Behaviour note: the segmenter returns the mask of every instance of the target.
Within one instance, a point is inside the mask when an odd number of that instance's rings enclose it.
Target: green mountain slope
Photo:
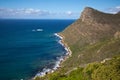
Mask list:
[[[51,74],[47,74],[46,76],[41,78],[39,77],[36,78],[36,80],[120,80],[120,76],[119,78],[120,72],[120,59],[119,55],[117,58],[111,58],[113,57],[120,54],[120,14],[110,14],[104,13],[88,7],[86,7],[84,11],[82,13],[80,18],[75,22],[69,26],[62,32],[60,34],[63,38],[64,42],[69,46],[71,51],[72,51],[72,56],[71,56],[65,61],[61,64],[61,68],[58,69],[58,70]],[[107,62],[105,61],[106,59],[107,61]],[[102,63],[100,62],[103,61]]]
[[[72,52],[72,57],[71,57],[65,62],[66,68],[68,65],[73,66],[77,66],[82,65],[96,61],[100,61],[108,57],[112,57],[112,56],[120,53],[120,43],[119,39],[120,35],[120,15],[118,14],[108,14],[100,12],[91,8],[87,7],[82,13],[81,17],[74,23],[68,27],[62,32],[59,34],[62,35],[64,37],[64,41],[67,43],[70,48]],[[73,62],[73,64],[67,64],[68,62],[71,63]],[[74,62],[75,60],[76,64]]]

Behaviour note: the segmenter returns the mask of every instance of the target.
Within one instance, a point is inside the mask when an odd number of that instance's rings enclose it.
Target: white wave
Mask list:
[[[45,68],[40,72],[35,75],[34,80],[37,76],[42,77],[44,76],[48,73],[52,73],[60,67],[61,60],[62,62],[64,60],[62,56],[61,57],[57,57],[58,61],[56,61],[54,67],[51,69],[48,68],[48,69]]]
[[[64,49],[68,52],[69,52],[68,48],[65,47]]]
[[[64,47],[64,43],[63,45],[62,40],[59,40],[58,43]]]
[[[61,39],[63,39],[63,37],[62,37],[56,33],[53,34]]]
[[[51,70],[52,69],[48,69],[44,68],[42,71],[42,72],[37,73],[35,77],[39,76],[42,77],[46,75],[46,73],[50,72]]]
[[[42,29],[34,29],[31,31],[36,32],[42,32],[44,30]]]
[[[36,31],[43,31],[43,29],[36,29]]]
[[[48,69],[44,68],[42,71],[42,72],[37,73],[34,78],[34,80],[37,76],[42,77],[44,76],[48,73],[52,73],[60,67],[60,63],[64,60],[65,56],[60,56],[62,57],[57,57],[57,61],[55,63],[54,67],[52,69]],[[69,53],[69,49],[66,47],[65,46],[62,42],[63,37],[62,37],[56,33],[54,35],[60,38],[59,42],[58,40],[59,44],[61,44],[67,52],[66,53],[67,56]]]
[[[69,48],[65,46],[66,45],[62,43],[62,41],[63,37],[62,37],[56,33],[54,35],[60,38],[60,39],[62,39],[57,42],[62,45],[64,48],[66,52],[66,55],[69,55],[70,51],[69,53]]]
[[[60,66],[61,61],[63,61],[63,57],[59,57],[61,58],[58,58],[58,62],[57,60],[56,63],[54,67],[53,66],[53,70],[57,70]]]

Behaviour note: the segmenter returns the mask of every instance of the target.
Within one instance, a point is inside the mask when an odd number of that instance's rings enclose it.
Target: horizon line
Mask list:
[[[71,19],[73,18],[69,19],[56,19],[58,18],[54,19],[56,18],[52,19],[47,18],[49,19],[35,19],[29,18],[31,19],[25,18],[1,18],[0,20],[78,20],[76,19]]]

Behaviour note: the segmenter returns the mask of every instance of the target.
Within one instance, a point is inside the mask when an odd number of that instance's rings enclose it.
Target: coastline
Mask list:
[[[62,36],[62,35],[58,33],[54,33],[54,35],[59,38],[60,38],[59,42],[58,40],[59,44],[63,46],[66,52],[64,56],[62,56],[59,58],[58,59],[55,64],[53,68],[51,69],[47,68],[49,69],[44,68],[42,72],[37,73],[33,78],[33,80],[37,77],[43,77],[47,74],[51,74],[52,73],[61,67],[61,65],[65,60],[66,62],[66,59],[70,57],[72,54],[71,50],[70,49],[66,43],[64,41],[64,36]]]
[[[72,56],[72,50],[71,52],[69,45],[68,47],[67,43],[64,42],[64,36],[60,34],[57,33],[58,37],[61,37],[60,44],[64,47],[67,52],[66,54],[67,56],[65,57],[69,57]]]

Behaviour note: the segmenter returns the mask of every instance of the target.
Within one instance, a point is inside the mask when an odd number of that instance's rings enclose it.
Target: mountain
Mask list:
[[[85,43],[88,44],[92,44],[96,42],[104,39],[113,37],[116,32],[119,31],[120,31],[120,15],[118,14],[110,14],[104,13],[88,7],[86,7],[84,11],[82,13],[80,18],[74,23],[65,29],[61,34],[65,37],[65,41],[70,45],[77,43],[77,44],[83,46],[81,45],[85,45]],[[78,44],[79,43],[81,44]]]
[[[118,14],[112,14],[104,13],[89,7],[86,7],[82,13],[79,19],[75,22],[66,28],[64,31],[59,34],[64,37],[64,41],[67,43],[71,50],[73,56],[71,57],[72,59],[67,60],[65,64],[63,65],[69,66],[67,65],[71,66],[71,64],[67,64],[67,62],[72,63],[73,63],[73,61],[77,62],[77,64],[73,64],[73,66],[77,66],[93,62],[98,61],[100,61],[106,58],[111,57],[120,53],[120,39],[119,41],[120,35],[120,15]]]
[[[59,33],[63,38],[64,43],[67,44],[72,52],[72,56],[70,56],[67,60],[63,62],[61,68],[59,69],[55,72],[51,74],[49,74],[45,77],[39,80],[120,80],[120,76],[119,78],[120,72],[120,67],[119,63],[120,57],[120,15],[119,13],[115,14],[112,14],[104,13],[95,9],[88,7],[87,6],[81,14],[80,18],[74,22],[74,23],[69,26],[63,31],[60,33]],[[116,56],[118,57],[113,57]]]

